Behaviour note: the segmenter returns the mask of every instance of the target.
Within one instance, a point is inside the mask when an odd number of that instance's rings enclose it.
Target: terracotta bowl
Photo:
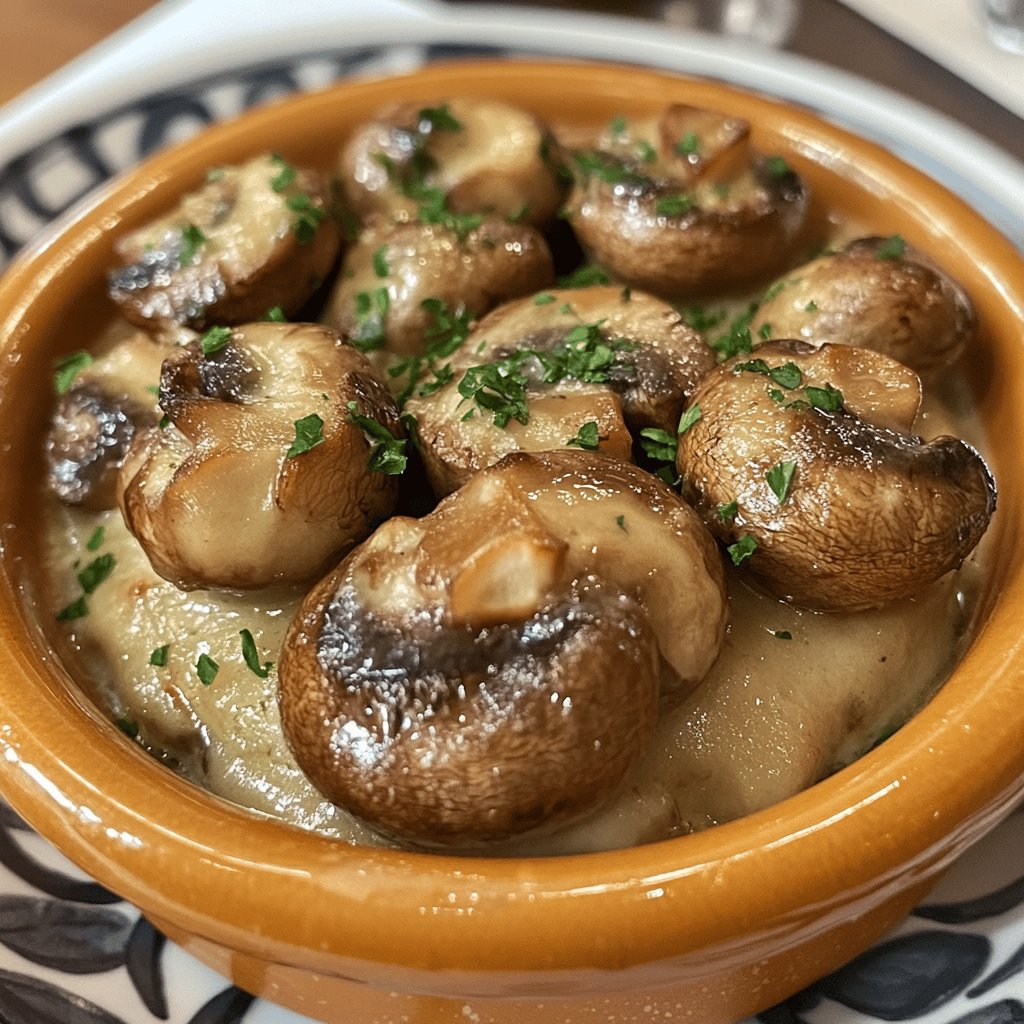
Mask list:
[[[778,1001],[857,954],[902,919],[954,859],[1009,812],[1024,779],[1024,659],[1021,652],[1024,544],[1020,523],[1024,477],[1024,281],[1015,249],[961,201],[884,151],[795,107],[712,83],[628,68],[548,64],[476,63],[433,67],[409,77],[347,85],[259,110],[154,158],[101,191],[11,268],[0,283],[0,637],[0,790],[17,811],[83,869],[137,906],[173,939],[250,991],[325,1021],[542,1022],[653,1019],[731,1021]],[[82,347],[112,314],[103,292],[114,236],[158,214],[213,166],[273,148],[297,162],[330,166],[341,137],[368,112],[391,99],[461,95],[508,97],[557,122],[596,122],[678,101],[729,111],[751,120],[759,149],[784,155],[810,182],[819,204],[839,207],[882,234],[899,233],[955,272],[978,306],[983,331],[968,368],[989,441],[986,449],[1001,490],[993,544],[998,556],[983,602],[982,623],[963,661],[935,698],[895,736],[850,767],[779,805],[703,833],[617,852],[536,860],[486,860],[351,847],[250,815],[202,792],[153,762],[94,708],[58,654],[54,617],[40,600],[38,518],[41,454],[55,356]]]

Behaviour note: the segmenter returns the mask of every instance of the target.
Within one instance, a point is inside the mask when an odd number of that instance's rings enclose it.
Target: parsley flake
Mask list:
[[[294,421],[295,438],[285,455],[285,459],[291,459],[307,452],[324,441],[323,431],[324,421],[318,414],[313,413]]]
[[[190,223],[181,228],[181,234],[182,243],[179,253],[179,265],[184,266],[193,264],[200,248],[209,240],[199,227],[194,224]]]
[[[232,328],[225,326],[214,326],[205,331],[199,340],[204,356],[210,356],[225,347],[232,337]]]
[[[655,204],[655,215],[671,218],[679,217],[693,209],[695,204],[692,196],[685,194],[678,194],[665,196],[657,200]]]
[[[243,658],[248,668],[259,678],[267,678],[274,663],[268,660],[261,665],[257,647],[251,632],[247,628],[240,631]]]
[[[271,159],[277,169],[276,173],[269,183],[272,190],[277,193],[281,193],[294,183],[297,176],[297,171],[295,167],[286,161],[278,154],[272,154]]]
[[[604,269],[595,264],[583,264],[568,274],[557,279],[557,285],[561,288],[574,289],[600,285],[606,285],[610,283],[610,277]]]
[[[442,105],[437,107],[420,109],[418,116],[420,132],[425,134],[431,131],[440,131],[454,133],[462,130],[462,123],[452,115],[447,105]]]
[[[71,621],[88,615],[88,608],[87,597],[83,594],[60,610],[56,615],[57,621]]]
[[[716,510],[716,515],[719,520],[724,523],[734,522],[738,515],[738,502],[734,500],[726,504],[719,505]]]
[[[199,657],[195,667],[197,675],[201,683],[206,686],[211,685],[219,671],[219,664],[207,654],[203,653]]]
[[[262,319],[267,322],[283,323],[287,322],[282,306],[278,305],[269,308]]]
[[[115,567],[116,561],[114,554],[108,553],[95,558],[75,574],[85,594],[91,594],[103,581],[107,579]]]
[[[103,544],[105,537],[105,528],[101,525],[96,527],[88,539],[86,545],[87,550],[93,552],[99,549]]]
[[[526,400],[527,379],[518,370],[524,354],[518,354],[505,360],[470,367],[458,384],[458,390],[464,399],[472,400],[480,409],[491,413],[495,425],[503,429],[512,418],[525,425],[530,420]]]
[[[327,215],[325,210],[315,202],[311,196],[305,193],[299,193],[286,197],[285,206],[296,215],[292,225],[297,241],[301,244],[307,244],[312,241],[318,227]]]
[[[764,166],[769,176],[775,179],[781,178],[791,173],[791,170],[786,160],[780,156],[770,156],[765,161]]]
[[[804,308],[806,312],[817,312],[819,308],[817,304],[814,300],[810,300]]]
[[[383,425],[372,418],[359,413],[357,403],[351,400],[347,404],[350,420],[361,429],[371,442],[371,449],[368,466],[371,471],[389,475],[401,475],[407,466],[406,439],[397,438]]]
[[[769,486],[775,495],[780,505],[786,501],[789,495],[796,466],[794,461],[781,461],[766,472],[765,478]]]
[[[599,446],[600,438],[598,430],[598,425],[596,421],[588,421],[581,426],[576,436],[565,442],[566,446],[576,446],[586,450],[597,450]]]
[[[876,259],[883,260],[894,260],[901,259],[904,255],[906,250],[907,244],[903,238],[898,234],[894,234],[883,241],[878,247],[875,252]]]
[[[677,429],[677,435],[681,435],[685,433],[689,430],[700,420],[702,413],[699,405],[695,404],[685,411],[681,415]]]
[[[375,274],[378,278],[387,278],[390,273],[390,268],[387,257],[388,247],[385,243],[373,252],[372,261]]]
[[[625,532],[627,532],[625,525],[625,519],[624,515],[619,514],[621,515],[617,515],[615,519],[617,526]]]
[[[69,354],[58,361],[55,366],[54,383],[55,391],[59,396],[67,393],[77,375],[94,361],[91,354],[83,350]]]
[[[828,384],[823,388],[808,386],[805,390],[807,400],[812,407],[827,412],[839,412],[843,407],[843,396],[841,391]]]
[[[533,301],[535,305],[544,305],[552,303],[556,301],[556,297],[550,293],[540,293],[534,297]]]
[[[164,667],[167,665],[169,644],[165,644],[151,651],[149,659],[149,665],[159,667]]]
[[[791,631],[786,630],[771,630],[772,634],[776,639],[789,641],[793,639]]]
[[[390,292],[386,286],[381,286],[370,291],[360,291],[355,298],[355,313],[357,324],[356,332],[348,341],[361,352],[366,352],[383,347],[386,339],[385,320],[390,307]]]
[[[640,431],[640,439],[641,448],[647,456],[653,459],[674,464],[677,453],[677,439],[661,428],[646,428]]]
[[[757,542],[755,538],[748,534],[744,534],[733,544],[728,546],[727,550],[734,565],[738,566],[747,559],[752,556],[757,547]]]
[[[700,140],[698,134],[693,131],[688,131],[679,142],[677,142],[674,148],[677,155],[685,157],[689,157],[698,156],[700,152]]]

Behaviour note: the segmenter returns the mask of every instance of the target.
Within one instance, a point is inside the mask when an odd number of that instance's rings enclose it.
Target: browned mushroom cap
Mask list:
[[[155,571],[181,588],[218,587],[243,589],[302,582],[314,578],[370,531],[372,524],[390,512],[396,496],[396,478],[368,467],[374,441],[352,414],[371,420],[392,435],[402,434],[394,402],[363,356],[341,343],[334,332],[320,325],[260,323],[223,331],[222,346],[204,356],[203,342],[193,342],[164,361],[159,400],[170,424],[138,435],[122,468],[120,502],[125,521],[145,550]]]
[[[925,375],[954,364],[975,332],[974,308],[963,289],[928,257],[894,236],[861,238],[832,253],[795,269],[770,287],[751,325],[752,335],[801,339],[816,344],[830,342],[875,349]]]
[[[121,339],[96,358],[79,352],[65,365],[76,375],[65,378],[58,372],[58,397],[45,443],[49,487],[62,503],[96,511],[115,507],[117,475],[136,431],[156,424],[159,417],[155,396],[145,390],[158,382],[161,363],[168,350],[139,331]]]
[[[674,308],[650,296],[613,287],[596,287],[543,293],[498,307],[478,324],[444,370],[445,385],[429,380],[407,403],[406,409],[416,418],[422,456],[434,490],[443,494],[462,484],[471,474],[513,451],[540,451],[573,445],[594,448],[627,461],[631,458],[632,431],[653,427],[675,432],[682,408],[704,374],[714,365],[713,354]],[[589,435],[581,430],[592,422]]]
[[[496,100],[455,98],[429,106],[406,103],[389,106],[353,134],[340,152],[339,167],[341,183],[350,209],[362,219],[376,213],[402,220],[417,219],[444,222],[448,213],[463,215],[491,212],[538,226],[549,222],[560,208],[563,190],[552,155],[553,145],[549,129],[530,112]]]
[[[731,289],[777,272],[785,264],[805,218],[807,194],[802,182],[781,157],[761,157],[748,147],[749,126],[745,121],[709,111],[674,104],[658,119],[630,121],[618,119],[592,150],[575,150],[571,160],[576,183],[567,205],[573,230],[594,259],[623,281],[668,299]]]
[[[120,239],[116,250],[121,264],[109,274],[108,291],[130,322],[155,332],[177,323],[199,328],[212,324],[235,324],[262,318],[272,307],[279,306],[287,317],[297,312],[329,272],[340,246],[340,230],[328,213],[326,187],[316,172],[296,169],[277,156],[263,155],[241,166],[218,168],[200,189],[185,196],[174,211]]]
[[[960,564],[982,537],[995,506],[995,485],[983,460],[973,448],[958,439],[943,436],[927,443],[908,432],[919,401],[919,381],[909,369],[877,352],[845,346],[815,347],[792,339],[761,345],[752,358],[725,363],[708,376],[692,400],[701,417],[679,439],[677,466],[684,479],[684,493],[712,531],[728,545],[734,561],[747,567],[770,593],[800,605],[826,611],[856,611],[911,595]]]
[[[584,814],[607,798],[650,740],[661,704],[676,703],[703,678],[718,654],[724,631],[725,605],[721,565],[713,542],[690,509],[668,488],[639,469],[594,454],[517,454],[482,472],[423,519],[392,518],[311,593],[300,608],[283,645],[279,670],[282,722],[299,764],[326,796],[389,834],[422,844],[466,846],[496,840]]]
[[[439,331],[438,312],[474,319],[501,302],[534,292],[554,280],[551,255],[543,236],[531,226],[513,224],[489,215],[478,227],[463,234],[440,224],[396,223],[376,217],[347,252],[340,277],[323,318],[362,351],[380,348],[405,356],[421,354]]]

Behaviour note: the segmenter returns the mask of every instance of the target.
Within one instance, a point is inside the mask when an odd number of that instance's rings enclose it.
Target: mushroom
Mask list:
[[[534,292],[554,280],[551,254],[541,233],[527,225],[516,225],[490,215],[475,228],[463,234],[442,224],[397,223],[376,217],[347,251],[341,275],[322,318],[363,351],[380,348],[404,356],[420,355],[439,330],[437,313],[458,315],[468,322],[501,302]]]
[[[168,350],[139,332],[120,339],[97,358],[83,352],[71,354],[59,367],[56,380],[58,396],[45,443],[49,487],[62,503],[96,512],[117,506],[116,479],[135,432],[158,423],[155,397],[145,391],[159,379],[160,365]]]
[[[531,113],[500,101],[465,97],[442,101],[432,106],[403,103],[387,107],[353,133],[341,151],[339,162],[340,178],[348,206],[361,220],[378,213],[402,221],[417,220],[441,223],[475,224],[477,214],[494,213],[540,227],[552,219],[560,207],[563,191],[558,166],[553,159],[554,145],[548,128]]]
[[[416,420],[421,453],[432,485],[440,495],[460,486],[471,474],[513,451],[540,451],[571,446],[595,449],[628,461],[634,444],[630,432],[651,428],[675,432],[684,403],[714,362],[713,354],[674,308],[651,296],[614,287],[596,287],[548,292],[503,305],[482,319],[447,365],[433,368],[434,376],[412,394],[405,408]]]
[[[796,604],[824,611],[861,611],[913,594],[961,564],[983,535],[995,506],[995,486],[986,464],[970,445],[948,436],[926,442],[910,432],[920,401],[920,382],[914,372],[879,352],[840,345],[815,346],[796,340],[779,340],[760,346],[750,358],[733,359],[710,373],[693,397],[693,425],[679,438],[677,467],[684,480],[684,493],[711,531],[728,545],[734,562],[745,565],[769,593]]]
[[[398,484],[380,457],[403,443],[396,405],[363,356],[340,342],[334,331],[320,325],[259,323],[213,330],[169,357],[163,365],[159,399],[168,424],[138,434],[121,469],[119,501],[126,524],[145,550],[155,571],[182,589],[215,587],[245,589],[304,582],[316,578],[392,511]]]
[[[677,104],[668,107],[659,118],[636,120],[616,119],[592,149],[575,149],[571,161],[576,182],[567,204],[572,229],[590,256],[624,282],[670,300],[736,288],[777,272],[786,262],[806,218],[807,192],[800,178],[780,156],[760,156],[749,147],[749,123],[723,114]]]
[[[120,263],[108,276],[108,291],[126,318],[136,325],[156,333],[178,323],[198,329],[213,324],[237,324],[264,317],[271,308],[279,307],[288,318],[297,312],[329,273],[340,246],[340,230],[328,211],[327,189],[317,172],[297,169],[277,155],[262,155],[242,165],[214,169],[200,189],[185,196],[172,212],[119,239],[115,250]]]
[[[668,487],[638,468],[592,453],[513,454],[480,473],[423,519],[391,518],[307,596],[287,633],[279,665],[282,725],[300,766],[325,796],[387,834],[422,845],[471,847],[579,817],[605,801],[650,741],[660,710],[678,704],[701,681],[717,657],[724,633],[725,604],[722,568],[714,543],[691,510]]]
[[[905,364],[924,376],[953,365],[973,336],[976,318],[973,307],[963,288],[929,258],[896,235],[888,238],[868,237],[852,241],[843,248],[798,267],[770,286],[750,326],[754,337],[798,338],[816,344],[830,342],[875,349]]]

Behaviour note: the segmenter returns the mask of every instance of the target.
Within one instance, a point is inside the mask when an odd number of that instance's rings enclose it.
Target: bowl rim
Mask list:
[[[236,948],[259,948],[285,964],[310,947],[359,963],[548,973],[568,964],[617,969],[665,958],[665,950],[713,950],[724,962],[748,942],[752,927],[784,935],[835,903],[840,888],[863,905],[945,865],[1008,812],[1023,789],[1024,752],[1010,748],[1024,701],[1021,639],[1007,604],[1024,602],[1021,556],[1000,568],[1003,598],[981,626],[954,675],[934,700],[887,742],[848,768],[779,804],[704,832],[623,850],[531,860],[482,858],[353,847],[256,817],[174,777],[122,737],[102,715],[79,699],[67,671],[49,654],[22,604],[21,581],[4,545],[0,572],[0,699],[7,709],[0,735],[0,789],[18,812],[90,874],[144,909]],[[514,90],[523,80],[604,98],[647,88],[659,96],[677,90],[729,99],[745,110],[777,113],[795,153],[826,163],[835,151],[924,223],[932,214],[935,236],[973,256],[1008,310],[1024,321],[1024,291],[1015,247],[953,195],[881,148],[798,107],[723,84],[649,69],[571,62],[502,60],[440,64],[383,80],[348,82],[248,112],[122,174],[80,205],[16,260],[0,280],[0,354],[16,353],[55,313],[37,315],[51,289],[75,277],[129,212],[157,204],[179,177],[246,148],[290,117],[322,117],[340,98],[372,108],[406,88],[430,92]],[[276,877],[294,897],[338,910],[311,925],[301,914],[284,914],[262,877]],[[600,928],[626,905],[633,917],[628,946],[603,941]],[[680,913],[699,890],[715,905],[714,918]],[[1017,511],[1002,516],[1002,533],[1020,547]],[[74,749],[50,750],[44,737],[62,729]],[[172,896],[155,888],[163,872],[183,881]],[[123,778],[120,792],[101,791],[91,778]],[[943,793],[943,806],[922,806],[917,792]],[[0,373],[0,392],[5,392],[16,369],[11,358]],[[165,815],[153,823],[141,809],[159,799]],[[264,921],[257,937],[235,916],[244,904],[246,920]],[[360,911],[370,901],[387,910],[370,923]],[[990,732],[982,737],[972,723],[982,711]],[[522,940],[544,928],[544,945]],[[779,880],[769,895],[763,886],[766,875]],[[1019,379],[1008,402],[1024,399]],[[961,770],[987,761],[985,773]]]

